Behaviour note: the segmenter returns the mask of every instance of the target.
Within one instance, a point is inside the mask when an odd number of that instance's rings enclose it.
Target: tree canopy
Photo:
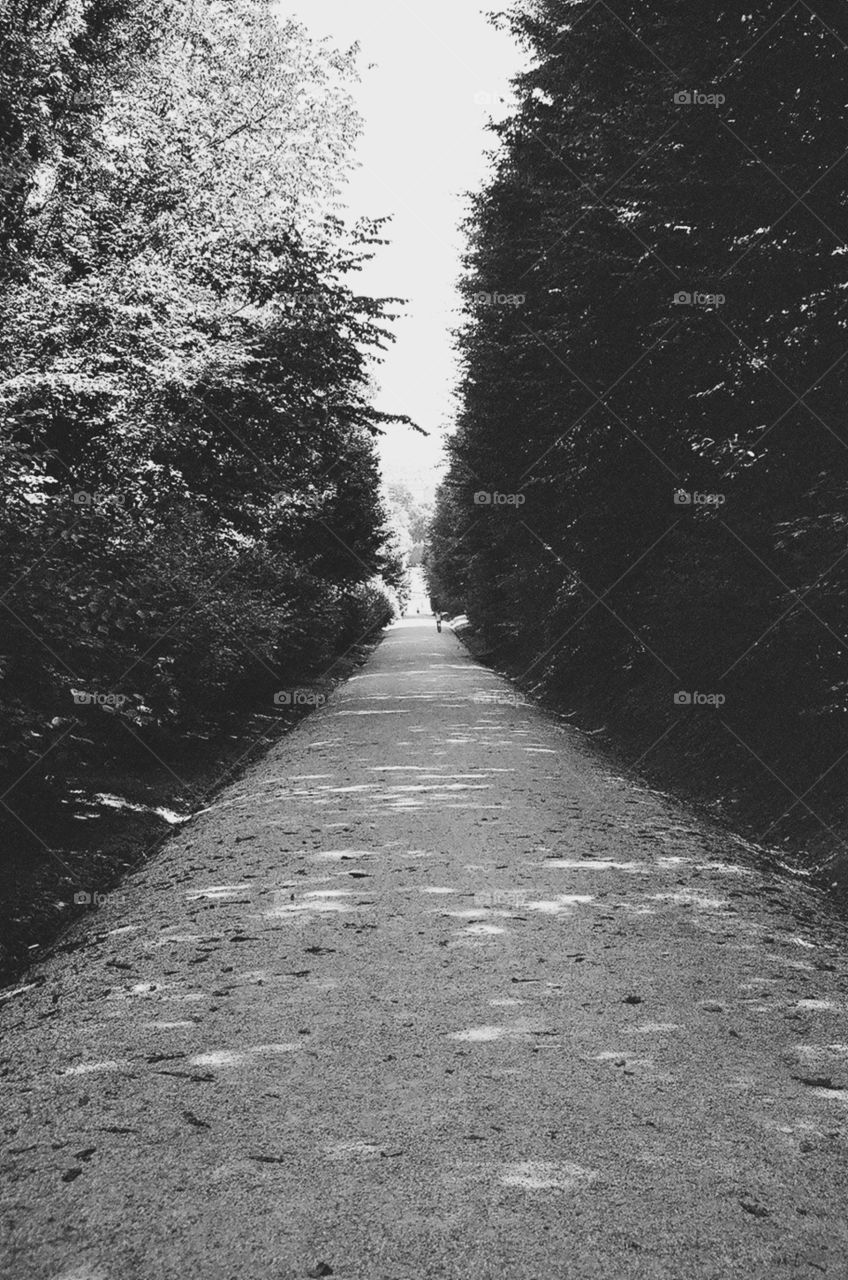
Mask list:
[[[678,750],[686,734],[732,773],[742,760],[788,779],[792,795],[844,750],[848,691],[845,626],[846,356],[845,78],[848,25],[843,5],[826,1],[792,7],[664,0],[647,7],[622,0],[526,0],[504,17],[528,52],[528,69],[516,80],[516,110],[498,127],[492,179],[472,200],[464,281],[465,319],[457,340],[463,371],[459,417],[434,523],[428,563],[439,596],[462,608],[516,670],[566,703],[643,726],[646,745],[668,733]],[[672,695],[693,690],[720,692],[727,701],[722,724],[682,712]],[[798,741],[812,750],[799,766]]]
[[[380,493],[374,438],[397,421],[372,405],[371,366],[391,339],[392,303],[357,292],[356,274],[384,237],[380,222],[346,225],[337,202],[359,126],[349,93],[356,61],[278,17],[272,0],[50,0],[9,0],[0,17],[0,612],[0,767],[10,791],[6,811],[54,766],[65,747],[173,731],[233,705],[248,687],[277,685],[323,663],[391,616],[390,585],[401,578]]]

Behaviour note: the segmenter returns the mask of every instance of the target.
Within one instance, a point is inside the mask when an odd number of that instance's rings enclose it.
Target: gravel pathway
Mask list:
[[[848,1275],[848,1228],[844,1211],[848,1101],[848,972],[844,931],[817,891],[760,869],[752,850],[614,771],[582,738],[530,706],[429,620],[412,618],[393,627],[364,668],[79,926],[2,1006],[4,1127],[0,1272],[5,1280],[275,1280],[332,1274],[345,1280],[739,1279]]]

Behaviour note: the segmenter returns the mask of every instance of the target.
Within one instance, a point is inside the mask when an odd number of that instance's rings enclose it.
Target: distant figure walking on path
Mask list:
[[[442,629],[442,614],[438,611],[435,616],[436,618],[436,624],[437,632],[441,633]]]

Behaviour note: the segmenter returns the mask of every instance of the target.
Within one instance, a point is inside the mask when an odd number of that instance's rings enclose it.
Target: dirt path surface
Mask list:
[[[507,683],[473,663],[451,633],[413,618],[395,627],[360,673],[85,921],[3,1006],[3,1278],[10,1280],[273,1280],[332,1274],[346,1280],[620,1278],[841,1277],[848,1273],[848,1232],[844,1209],[848,1107],[848,972],[843,931],[815,891],[761,871],[742,845],[694,820],[684,809],[616,774],[579,737],[519,700]]]

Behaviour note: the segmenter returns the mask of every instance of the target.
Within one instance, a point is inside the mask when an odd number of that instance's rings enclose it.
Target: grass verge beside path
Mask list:
[[[55,811],[32,817],[25,825],[11,818],[4,834],[0,873],[0,986],[15,982],[29,965],[61,945],[61,935],[68,925],[119,892],[123,876],[155,853],[177,827],[188,820],[315,708],[315,702],[294,706],[254,706],[232,716],[207,733],[188,734],[158,753],[142,749],[133,763],[107,764],[62,778],[73,801],[60,803]],[[383,632],[375,639],[360,643],[336,662],[330,673],[308,686],[324,700],[366,660],[381,641]]]

